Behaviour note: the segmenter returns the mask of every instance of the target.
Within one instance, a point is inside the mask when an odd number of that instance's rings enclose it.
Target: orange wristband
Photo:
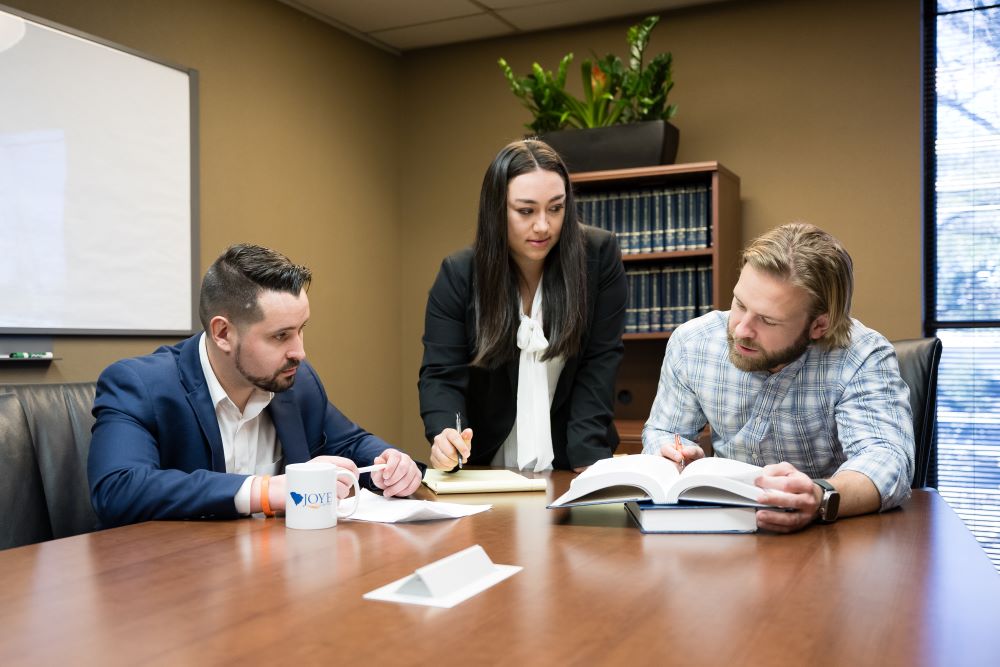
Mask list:
[[[275,515],[270,506],[269,499],[269,483],[271,476],[269,475],[265,475],[261,478],[260,493],[260,498],[261,508],[266,517],[274,517]]]

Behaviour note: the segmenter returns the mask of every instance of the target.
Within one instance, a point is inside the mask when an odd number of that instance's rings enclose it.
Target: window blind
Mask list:
[[[925,3],[925,176],[926,254],[925,306],[927,333],[941,338],[944,348],[939,371],[936,464],[931,476],[941,494],[960,515],[1000,571],[1000,4],[981,0],[940,0]]]

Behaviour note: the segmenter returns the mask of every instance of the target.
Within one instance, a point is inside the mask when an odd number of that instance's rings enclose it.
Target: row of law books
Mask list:
[[[707,248],[712,244],[711,231],[710,191],[707,185],[588,194],[582,194],[576,198],[580,218],[583,222],[615,233],[623,254],[631,254]]]
[[[626,270],[628,297],[626,308],[625,333],[647,333],[671,331],[683,322],[711,311],[713,307],[712,292],[712,269],[710,265],[690,263],[644,266]]]

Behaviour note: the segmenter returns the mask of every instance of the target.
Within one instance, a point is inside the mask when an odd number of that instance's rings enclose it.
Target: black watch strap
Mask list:
[[[832,484],[824,479],[813,479],[813,482],[823,490],[823,495],[819,509],[818,518],[821,523],[832,523],[837,520],[839,513],[839,508],[840,494]]]

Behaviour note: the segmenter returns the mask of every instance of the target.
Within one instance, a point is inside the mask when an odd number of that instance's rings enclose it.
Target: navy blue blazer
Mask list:
[[[88,471],[92,504],[103,525],[112,526],[157,519],[238,517],[233,499],[248,475],[226,473],[220,428],[200,361],[198,334],[172,347],[164,346],[146,356],[118,361],[102,372],[97,384]],[[282,448],[284,464],[304,462],[320,454],[348,457],[361,465],[368,465],[390,445],[351,422],[329,402],[321,381],[309,363],[301,363],[292,389],[276,394],[267,408]]]

